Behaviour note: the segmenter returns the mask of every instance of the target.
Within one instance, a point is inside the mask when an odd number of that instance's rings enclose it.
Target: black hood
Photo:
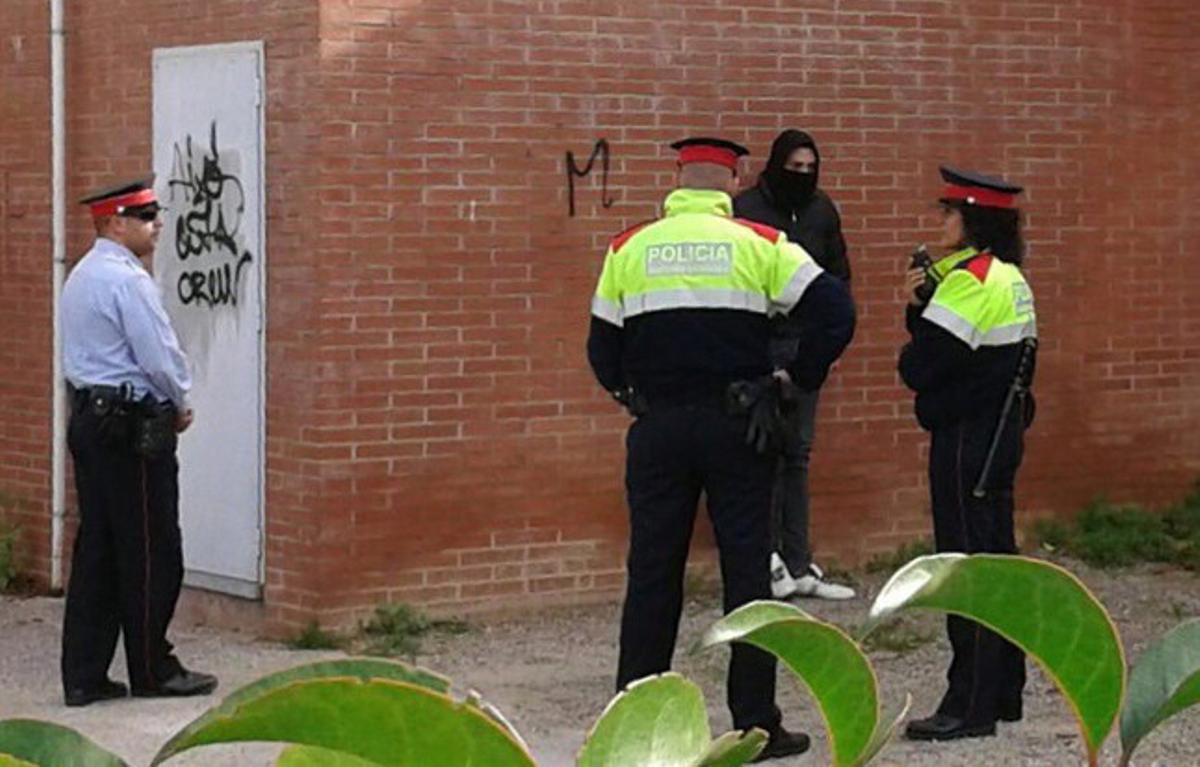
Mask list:
[[[808,133],[793,129],[788,129],[779,134],[773,143],[768,161],[760,179],[768,188],[773,199],[782,205],[794,210],[808,203],[815,193],[819,182],[820,162],[820,154],[816,143]],[[791,154],[798,148],[810,148],[817,158],[813,174],[801,174],[786,170],[784,166]],[[800,177],[811,175],[810,180]]]

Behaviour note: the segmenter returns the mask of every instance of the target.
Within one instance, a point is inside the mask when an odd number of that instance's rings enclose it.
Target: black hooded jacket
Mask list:
[[[734,215],[781,230],[786,233],[788,239],[801,245],[825,271],[849,283],[851,275],[839,214],[832,200],[819,188],[820,156],[818,148],[810,135],[800,130],[786,130],[775,139],[767,165],[755,186],[739,194],[734,201]],[[802,147],[810,148],[816,156],[813,191],[794,208],[784,201],[786,194],[782,186],[788,181],[784,166],[788,158],[796,149]]]

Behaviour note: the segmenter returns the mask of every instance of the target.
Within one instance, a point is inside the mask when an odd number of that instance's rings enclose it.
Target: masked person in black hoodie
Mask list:
[[[788,240],[802,246],[825,271],[849,283],[850,271],[839,213],[830,197],[819,189],[820,154],[813,138],[806,132],[788,128],[774,140],[768,162],[756,185],[738,195],[734,202],[734,216],[767,225],[786,233]],[[813,563],[809,541],[808,463],[815,431],[815,421],[819,390],[805,391],[796,389],[790,392],[787,422],[772,500],[773,544],[775,551],[771,559],[772,593],[778,600],[799,595],[827,599],[848,599],[855,596],[853,589],[826,581],[821,570]],[[799,329],[780,323],[772,343],[773,362],[779,366],[796,356]]]

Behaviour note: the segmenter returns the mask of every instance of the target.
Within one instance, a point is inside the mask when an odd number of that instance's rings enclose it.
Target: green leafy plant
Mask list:
[[[1155,727],[1182,710],[1200,702],[1200,620],[1193,620],[1176,627],[1144,652],[1130,674],[1127,700],[1120,719],[1120,733],[1122,746],[1121,767],[1127,767],[1137,746]]]
[[[1089,503],[1070,523],[1055,519],[1039,519],[1032,527],[1033,536],[1048,550],[1064,552],[1097,567],[1106,568],[1124,567],[1141,562],[1160,562],[1174,564],[1192,569],[1200,569],[1200,484],[1183,501],[1160,512],[1150,511],[1136,504],[1113,504],[1101,498]]]
[[[75,731],[55,724],[21,719],[0,721],[0,767],[128,767],[126,762]]]
[[[377,660],[343,660],[311,665],[273,674],[238,691],[173,737],[152,760],[152,767],[180,753],[204,745],[241,742],[281,742],[339,752],[378,765],[455,765],[486,764],[501,767],[529,767],[534,764],[523,742],[503,724],[488,714],[475,698],[459,701],[449,695],[449,683],[439,676],[400,664]],[[287,759],[315,759],[317,755],[291,752]]]
[[[611,701],[590,732],[578,756],[578,767],[642,767],[646,765],[678,765],[682,767],[714,767],[740,765],[757,755],[766,744],[766,733],[757,729],[744,733],[729,733],[715,741],[711,738],[705,701],[698,686],[673,672],[636,681]]]
[[[1017,556],[944,554],[921,557],[898,571],[883,588],[869,611],[868,632],[902,610],[924,608],[959,614],[983,624],[1012,641],[1040,663],[1071,704],[1086,743],[1089,763],[1095,765],[1099,749],[1112,727],[1122,703],[1126,660],[1114,626],[1106,611],[1075,576],[1053,564]]]
[[[837,627],[814,618],[795,606],[778,602],[761,601],[751,603],[733,611],[708,629],[694,648],[703,649],[735,641],[746,642],[774,654],[803,682],[815,699],[826,725],[835,767],[855,767],[866,764],[887,742],[907,707],[894,719],[881,718],[877,680],[874,670],[858,645]]]
[[[880,626],[862,638],[861,647],[868,653],[885,652],[904,654],[911,652],[935,640],[935,635],[916,626],[902,618]]]
[[[0,592],[7,590],[14,582],[18,575],[16,564],[16,545],[18,529],[0,519]]]
[[[872,605],[865,628],[868,635],[907,609],[953,612],[981,622],[1022,647],[1060,688],[1079,724],[1092,766],[1121,709],[1122,766],[1128,767],[1135,748],[1163,721],[1200,701],[1200,621],[1186,622],[1143,653],[1125,685],[1124,653],[1107,612],[1075,577],[1057,565],[1017,556],[943,554],[918,558],[893,575]],[[402,765],[528,767],[534,763],[522,739],[500,713],[473,694],[454,695],[446,678],[396,661],[357,658],[321,662],[270,675],[236,691],[172,737],[152,762],[158,765],[183,752],[211,744],[260,741],[289,744],[275,764],[285,767],[354,767]],[[810,691],[825,722],[834,767],[862,767],[883,749],[908,708],[884,714],[876,676],[860,645],[841,630],[782,602],[756,602],[735,610],[710,627],[697,643],[694,652],[734,642],[748,642],[776,655]],[[712,739],[700,689],[679,675],[670,673],[636,682],[611,701],[592,728],[578,758],[585,767],[737,767],[758,755],[765,742],[765,732],[731,733]],[[71,730],[43,723],[16,720],[0,723],[0,767],[123,767],[125,763]]]
[[[343,643],[343,639],[336,634],[322,629],[318,622],[314,620],[307,624],[304,629],[286,641],[286,646],[294,650],[318,650],[339,649]]]
[[[893,572],[915,558],[929,554],[933,552],[933,544],[927,537],[904,543],[894,551],[873,556],[864,566],[865,571],[872,574],[889,573]]]
[[[470,628],[462,621],[443,619],[431,619],[423,613],[409,605],[400,603],[377,606],[373,616],[360,630],[366,642],[364,652],[373,655],[414,659],[420,650],[422,638],[431,632],[464,633]]]

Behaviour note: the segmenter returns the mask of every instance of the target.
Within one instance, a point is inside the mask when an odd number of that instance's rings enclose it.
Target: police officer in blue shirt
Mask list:
[[[191,383],[187,362],[163,306],[158,287],[142,262],[153,253],[162,225],[152,177],[108,188],[86,197],[98,236],[93,246],[72,271],[64,286],[61,308],[64,362],[72,409],[68,441],[74,463],[80,515],[65,609],[61,667],[66,706],[79,706],[128,695],[126,686],[107,677],[118,637],[122,633],[132,694],[145,697],[210,694],[218,684],[214,676],[185,670],[165,637],[180,593],[184,568],[178,514],[178,470],[175,435],[189,427],[193,416],[186,399]]]

